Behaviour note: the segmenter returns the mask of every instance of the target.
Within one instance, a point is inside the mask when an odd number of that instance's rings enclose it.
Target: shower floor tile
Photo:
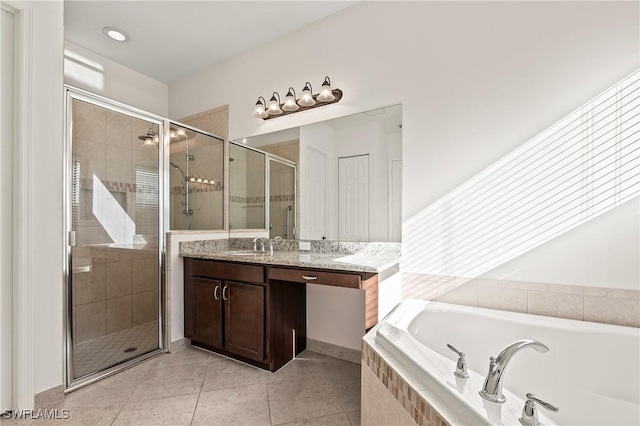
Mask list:
[[[100,371],[114,365],[143,354],[158,348],[158,321],[153,321],[142,325],[74,345],[74,377],[78,378],[93,372]]]

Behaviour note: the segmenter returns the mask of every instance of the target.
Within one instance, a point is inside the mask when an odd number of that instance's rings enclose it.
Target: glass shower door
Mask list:
[[[68,91],[69,169],[67,174],[69,193],[67,226],[70,231],[67,300],[67,387],[76,380],[95,376],[113,367],[160,348],[160,256],[161,252],[160,201],[161,177],[159,173],[160,155],[158,140],[162,140],[162,123],[119,107]]]
[[[272,239],[278,236],[287,239],[297,239],[296,218],[296,167],[291,163],[269,156],[269,238]]]

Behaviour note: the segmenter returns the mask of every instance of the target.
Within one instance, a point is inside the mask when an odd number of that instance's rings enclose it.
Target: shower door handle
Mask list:
[[[217,285],[216,285],[214,289],[214,298],[217,302],[219,299],[219,294],[218,296],[219,291],[219,287],[221,286]]]
[[[76,232],[77,231],[69,231],[68,236],[68,245],[72,247],[74,247],[77,245]]]

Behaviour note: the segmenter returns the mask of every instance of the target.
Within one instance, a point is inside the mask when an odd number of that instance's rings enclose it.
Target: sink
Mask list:
[[[233,256],[255,256],[259,253],[258,252],[250,251],[244,251],[242,252],[237,252],[227,253],[228,255]]]

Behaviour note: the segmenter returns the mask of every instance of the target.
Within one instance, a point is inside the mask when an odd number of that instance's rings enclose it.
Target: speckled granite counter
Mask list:
[[[180,256],[187,257],[269,265],[292,266],[296,267],[344,271],[378,273],[382,272],[397,265],[400,260],[400,243],[361,243],[326,241],[311,241],[311,251],[298,251],[299,240],[283,240],[275,243],[273,254],[269,250],[269,241],[265,240],[267,248],[265,252],[253,251],[253,243],[251,239],[229,239],[227,240],[208,240],[180,243]]]

